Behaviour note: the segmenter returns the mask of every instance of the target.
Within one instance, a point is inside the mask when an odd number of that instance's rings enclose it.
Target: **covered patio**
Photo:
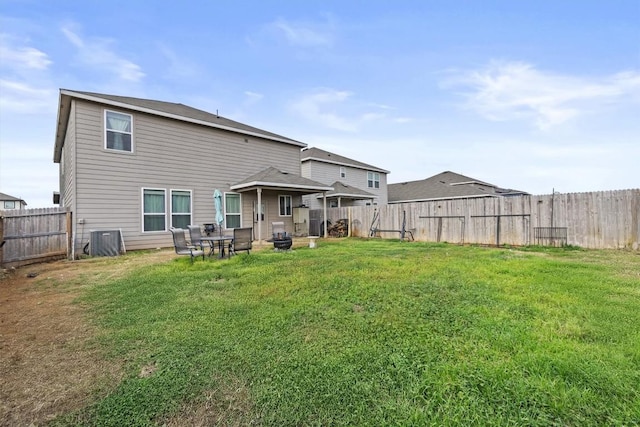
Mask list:
[[[343,203],[345,200],[348,204],[358,200],[370,200],[373,205],[376,196],[371,193],[343,183],[339,181],[335,181],[331,186],[333,189],[323,194],[318,196],[318,198],[326,198],[329,202],[331,207],[336,207],[338,208],[343,207]],[[325,216],[326,218],[326,211]]]
[[[265,212],[269,206],[266,202],[271,201],[271,206],[281,203],[280,196],[290,196],[292,201],[296,199],[300,205],[302,195],[321,193],[319,197],[323,199],[323,208],[326,216],[327,203],[326,198],[326,193],[333,190],[333,187],[305,178],[297,174],[280,170],[274,167],[270,167],[230,186],[230,190],[236,192],[248,195],[245,208],[252,211],[252,224],[255,228],[256,239],[260,245],[268,234],[264,228],[269,226],[269,219],[282,221],[283,217],[277,216],[272,212]],[[285,216],[289,224],[294,225],[291,214]],[[249,207],[249,201],[254,202],[253,207]]]

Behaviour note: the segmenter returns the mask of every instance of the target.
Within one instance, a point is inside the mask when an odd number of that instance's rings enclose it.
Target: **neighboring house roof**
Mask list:
[[[3,193],[0,193],[0,201],[14,201],[19,202],[24,205],[27,205],[27,203],[22,199]]]
[[[315,181],[308,179],[296,174],[282,171],[274,167],[269,167],[237,183],[230,186],[230,189],[234,191],[247,191],[259,188],[268,189],[290,190],[302,192],[309,194],[333,190],[333,187],[325,185]]]
[[[360,189],[356,187],[350,186],[339,181],[335,181],[331,186],[333,190],[326,193],[326,198],[336,198],[338,197],[351,199],[355,200],[372,199],[378,197],[370,193]],[[324,196],[320,195],[317,197],[320,198]]]
[[[307,144],[270,132],[247,125],[201,110],[183,104],[129,97],[61,89],[58,116],[58,121],[54,154],[54,162],[59,163],[67,126],[70,109],[71,99],[76,98],[105,104],[114,107],[137,111],[178,120],[252,136],[256,136],[305,148]]]
[[[525,195],[529,193],[521,191],[509,189],[504,189],[492,184],[449,171],[446,171],[426,179],[422,180],[390,184],[387,185],[388,191],[388,203],[414,202],[432,200],[438,200],[464,198],[509,196],[518,195]]]
[[[320,148],[310,147],[312,148],[303,149],[301,153],[301,162],[310,161],[312,160],[320,162],[333,164],[361,169],[388,174],[390,172],[386,170],[342,156],[319,149]]]

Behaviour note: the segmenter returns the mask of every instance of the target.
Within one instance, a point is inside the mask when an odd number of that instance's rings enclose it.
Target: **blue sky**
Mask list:
[[[201,2],[193,1],[0,1],[0,192],[23,198],[32,207],[52,206],[51,193],[58,189],[58,166],[52,161],[57,105],[60,88],[179,102],[255,126],[391,171],[389,183],[417,180],[448,170],[503,186],[537,194],[640,188],[640,0],[612,1],[310,1]]]

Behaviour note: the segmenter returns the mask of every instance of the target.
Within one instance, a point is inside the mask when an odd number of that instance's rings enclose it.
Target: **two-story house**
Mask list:
[[[303,195],[331,191],[332,187],[301,176],[300,149],[307,146],[301,142],[181,104],[167,102],[61,89],[53,161],[60,164],[60,204],[72,210],[74,253],[87,244],[91,230],[120,229],[127,249],[140,249],[172,246],[170,227],[185,228],[190,224],[215,223],[214,192],[218,189],[223,195],[223,228],[253,227],[255,240],[271,237],[271,222],[282,221],[290,232],[293,228],[292,208],[301,204]]]
[[[304,149],[301,153],[301,170],[302,176],[330,186],[334,189],[325,193],[329,207],[340,207],[370,205],[382,205],[387,203],[387,175],[389,171],[336,154],[313,147]],[[303,196],[303,202],[312,209],[319,209],[323,207],[323,194]]]
[[[507,189],[473,178],[449,171],[444,172],[422,180],[388,184],[388,203],[391,204],[420,202],[438,200],[464,199],[488,197],[505,197],[512,196],[527,195],[528,193],[519,190]]]
[[[23,200],[19,198],[2,193],[0,193],[0,210],[4,210],[23,209],[26,207],[27,203]]]

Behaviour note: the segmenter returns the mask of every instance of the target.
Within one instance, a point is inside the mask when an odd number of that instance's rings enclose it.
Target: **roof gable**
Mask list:
[[[278,142],[294,145],[306,148],[306,144],[280,135],[257,128],[182,104],[146,99],[130,97],[61,89],[60,94],[56,140],[54,151],[54,162],[59,162],[61,150],[66,132],[71,101],[75,98],[98,103],[173,119],[252,136],[256,136]]]

